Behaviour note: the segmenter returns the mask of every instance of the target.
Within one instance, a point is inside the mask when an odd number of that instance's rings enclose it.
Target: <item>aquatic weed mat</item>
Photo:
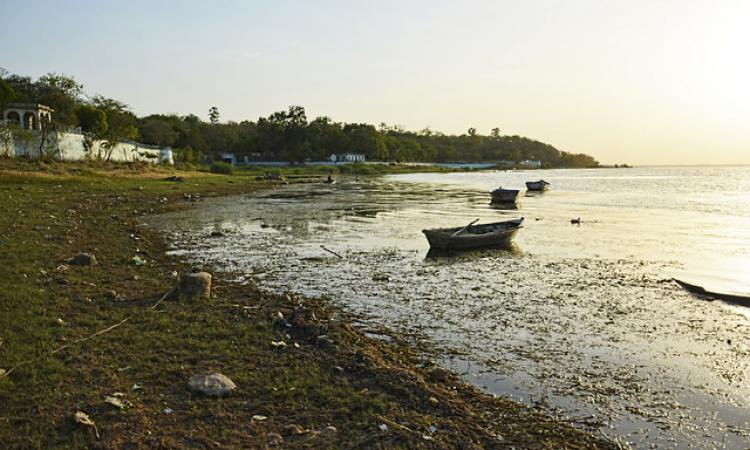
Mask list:
[[[398,186],[385,183],[383,199],[366,200],[382,194],[360,187],[349,187],[333,193],[311,188],[311,196],[293,189],[212,205],[203,211],[211,220],[195,215],[167,215],[173,226],[166,224],[173,253],[200,264],[208,264],[259,284],[265,290],[276,293],[295,292],[310,296],[325,296],[331,303],[358,318],[363,329],[385,327],[421,346],[427,340],[441,363],[464,375],[466,380],[488,392],[506,395],[565,417],[579,418],[581,426],[603,429],[639,446],[702,445],[710,443],[741,446],[750,439],[750,425],[747,421],[748,325],[746,317],[724,304],[705,302],[684,292],[664,274],[678,266],[677,261],[630,258],[575,258],[529,252],[488,250],[434,258],[420,250],[419,220],[434,220],[435,213],[424,204],[435,200],[433,190],[428,195],[407,191],[399,204],[395,199]],[[208,242],[205,235],[219,228],[223,234]]]

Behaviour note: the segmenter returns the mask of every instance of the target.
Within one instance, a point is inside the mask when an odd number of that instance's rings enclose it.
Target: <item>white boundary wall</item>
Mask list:
[[[115,161],[127,162],[132,161],[139,161],[168,164],[174,163],[172,150],[167,147],[162,149],[135,142],[125,142],[116,144],[113,149],[107,149],[102,141],[90,141],[91,147],[87,150],[85,136],[82,134],[69,132],[57,133],[57,140],[51,135],[49,142],[45,143],[43,152],[57,160],[64,161],[92,160],[99,159]],[[39,133],[25,130],[22,135],[14,137],[10,130],[0,130],[0,156],[15,157],[26,157],[32,159],[37,159],[41,158]]]

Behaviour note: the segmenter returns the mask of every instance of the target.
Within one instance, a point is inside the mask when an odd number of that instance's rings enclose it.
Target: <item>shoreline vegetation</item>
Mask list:
[[[247,194],[262,189],[273,189],[279,181],[162,168],[138,164],[43,164],[0,159],[0,242],[2,290],[0,300],[0,375],[0,440],[5,448],[460,448],[619,448],[600,434],[573,427],[587,424],[584,418],[552,418],[542,410],[483,394],[450,372],[434,365],[419,351],[394,335],[391,343],[370,339],[324,300],[262,293],[255,285],[232,282],[233,274],[215,273],[212,299],[191,301],[168,299],[152,307],[176,282],[175,276],[195,269],[178,258],[166,255],[167,244],[159,232],[143,225],[152,215],[180,208],[191,208],[216,196]],[[186,384],[191,376],[217,372],[227,375],[238,387],[227,397],[213,398],[190,393]],[[81,251],[95,255],[96,265],[78,267],[66,261]],[[83,412],[97,428],[74,421],[77,412]],[[87,340],[96,332],[126,320],[122,325]]]
[[[225,153],[230,153],[240,161],[283,161],[297,163],[328,160],[331,155],[354,153],[364,156],[367,161],[398,162],[491,163],[506,167],[522,166],[524,161],[532,161],[542,168],[573,168],[596,167],[600,164],[590,155],[562,151],[549,144],[522,136],[505,134],[496,126],[485,136],[473,127],[459,135],[449,135],[426,127],[418,131],[410,131],[399,125],[336,122],[330,118],[323,116],[308,120],[304,106],[292,106],[253,121],[249,120],[221,122],[219,109],[215,106],[209,108],[206,122],[196,115],[156,114],[138,117],[121,101],[100,95],[87,96],[82,85],[71,76],[49,73],[34,80],[29,77],[10,73],[0,68],[0,109],[12,102],[43,104],[54,109],[50,131],[62,131],[78,127],[93,141],[104,141],[110,147],[119,142],[136,141],[160,147],[172,147],[177,162],[196,164],[207,161],[223,161]]]

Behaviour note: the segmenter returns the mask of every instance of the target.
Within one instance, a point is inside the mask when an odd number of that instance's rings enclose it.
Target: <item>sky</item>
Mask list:
[[[84,1],[0,0],[0,66],[13,73],[35,77],[51,72],[73,75],[91,95],[98,93],[127,103],[139,115],[158,113],[197,114],[206,120],[209,106],[218,106],[222,120],[253,120],[292,105],[305,106],[308,117],[327,116],[337,121],[398,124],[412,130],[429,129],[459,135],[472,126],[485,135],[497,126],[503,134],[528,136],[569,152],[590,154],[603,163],[654,164],[750,164],[750,0],[648,0],[408,1],[191,1]]]

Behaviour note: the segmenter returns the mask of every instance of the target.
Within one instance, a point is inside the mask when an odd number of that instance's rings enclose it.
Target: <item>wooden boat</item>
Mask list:
[[[431,248],[443,250],[459,250],[496,247],[508,247],[517,231],[522,228],[523,218],[504,221],[484,224],[473,225],[478,219],[466,226],[462,227],[431,229],[423,230]]]
[[[538,181],[529,181],[525,183],[528,191],[545,191],[547,190],[550,183],[545,181],[546,180],[540,180]]]
[[[501,188],[503,187],[499,187],[491,192],[491,203],[495,204],[498,203],[516,203],[519,195],[520,190],[506,189]]]
[[[721,293],[713,292],[705,290],[703,287],[695,285],[673,278],[673,280],[681,287],[692,294],[700,298],[711,301],[716,300],[722,300],[726,302],[750,308],[750,296]]]

